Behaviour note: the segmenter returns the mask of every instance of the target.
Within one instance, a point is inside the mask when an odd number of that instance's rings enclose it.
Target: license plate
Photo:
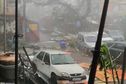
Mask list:
[[[74,78],[71,80],[76,81],[80,81],[82,79],[80,78]]]
[[[70,82],[70,84],[82,84],[83,83],[84,84],[84,82],[82,81],[72,81],[74,82]]]

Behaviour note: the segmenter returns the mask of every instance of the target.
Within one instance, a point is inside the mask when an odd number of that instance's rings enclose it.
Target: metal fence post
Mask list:
[[[126,49],[125,47],[123,58],[122,71],[122,75],[121,84],[124,84],[124,78],[125,74],[126,62]]]

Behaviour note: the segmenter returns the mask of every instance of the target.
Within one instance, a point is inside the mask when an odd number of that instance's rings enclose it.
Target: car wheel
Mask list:
[[[51,83],[52,84],[57,84],[57,78],[55,74],[52,74],[51,77],[50,81]]]
[[[37,74],[33,77],[36,77],[34,78],[38,80],[37,81],[41,84],[46,84],[43,79],[38,76],[38,74]]]

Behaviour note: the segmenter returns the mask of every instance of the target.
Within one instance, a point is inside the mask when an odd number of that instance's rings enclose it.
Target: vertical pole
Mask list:
[[[17,79],[18,75],[18,72],[17,74],[18,68],[18,0],[15,0],[15,84],[18,84],[17,80],[18,82],[18,77]]]
[[[123,54],[123,58],[122,71],[122,75],[121,84],[124,84],[124,78],[126,65],[126,49],[125,47],[124,56]]]
[[[104,26],[106,18],[107,12],[109,1],[110,0],[105,0],[104,3],[104,7],[103,8],[101,20],[99,28],[99,30],[96,43],[95,47],[95,51],[93,53],[93,58],[91,66],[91,71],[90,71],[88,84],[94,84],[96,72],[98,61],[98,60],[100,56],[100,50],[102,37],[104,29]]]
[[[6,0],[3,0],[4,2],[3,1],[4,5],[3,9],[4,17],[4,54],[6,51]]]
[[[23,37],[25,42],[25,40],[26,36],[25,38],[26,26],[26,0],[23,0]]]

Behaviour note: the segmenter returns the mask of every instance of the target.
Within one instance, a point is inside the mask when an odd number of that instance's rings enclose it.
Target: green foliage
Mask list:
[[[111,62],[112,62],[111,56],[107,45],[106,44],[102,44],[101,46],[100,53],[100,58],[99,62],[100,66],[100,70],[101,70],[106,67],[107,68],[112,68]]]
[[[107,46],[108,45],[105,44],[101,45],[100,54],[103,55],[107,55],[108,56],[109,55],[109,51]]]
[[[69,46],[72,48],[76,47],[75,46],[75,41],[69,41]]]

